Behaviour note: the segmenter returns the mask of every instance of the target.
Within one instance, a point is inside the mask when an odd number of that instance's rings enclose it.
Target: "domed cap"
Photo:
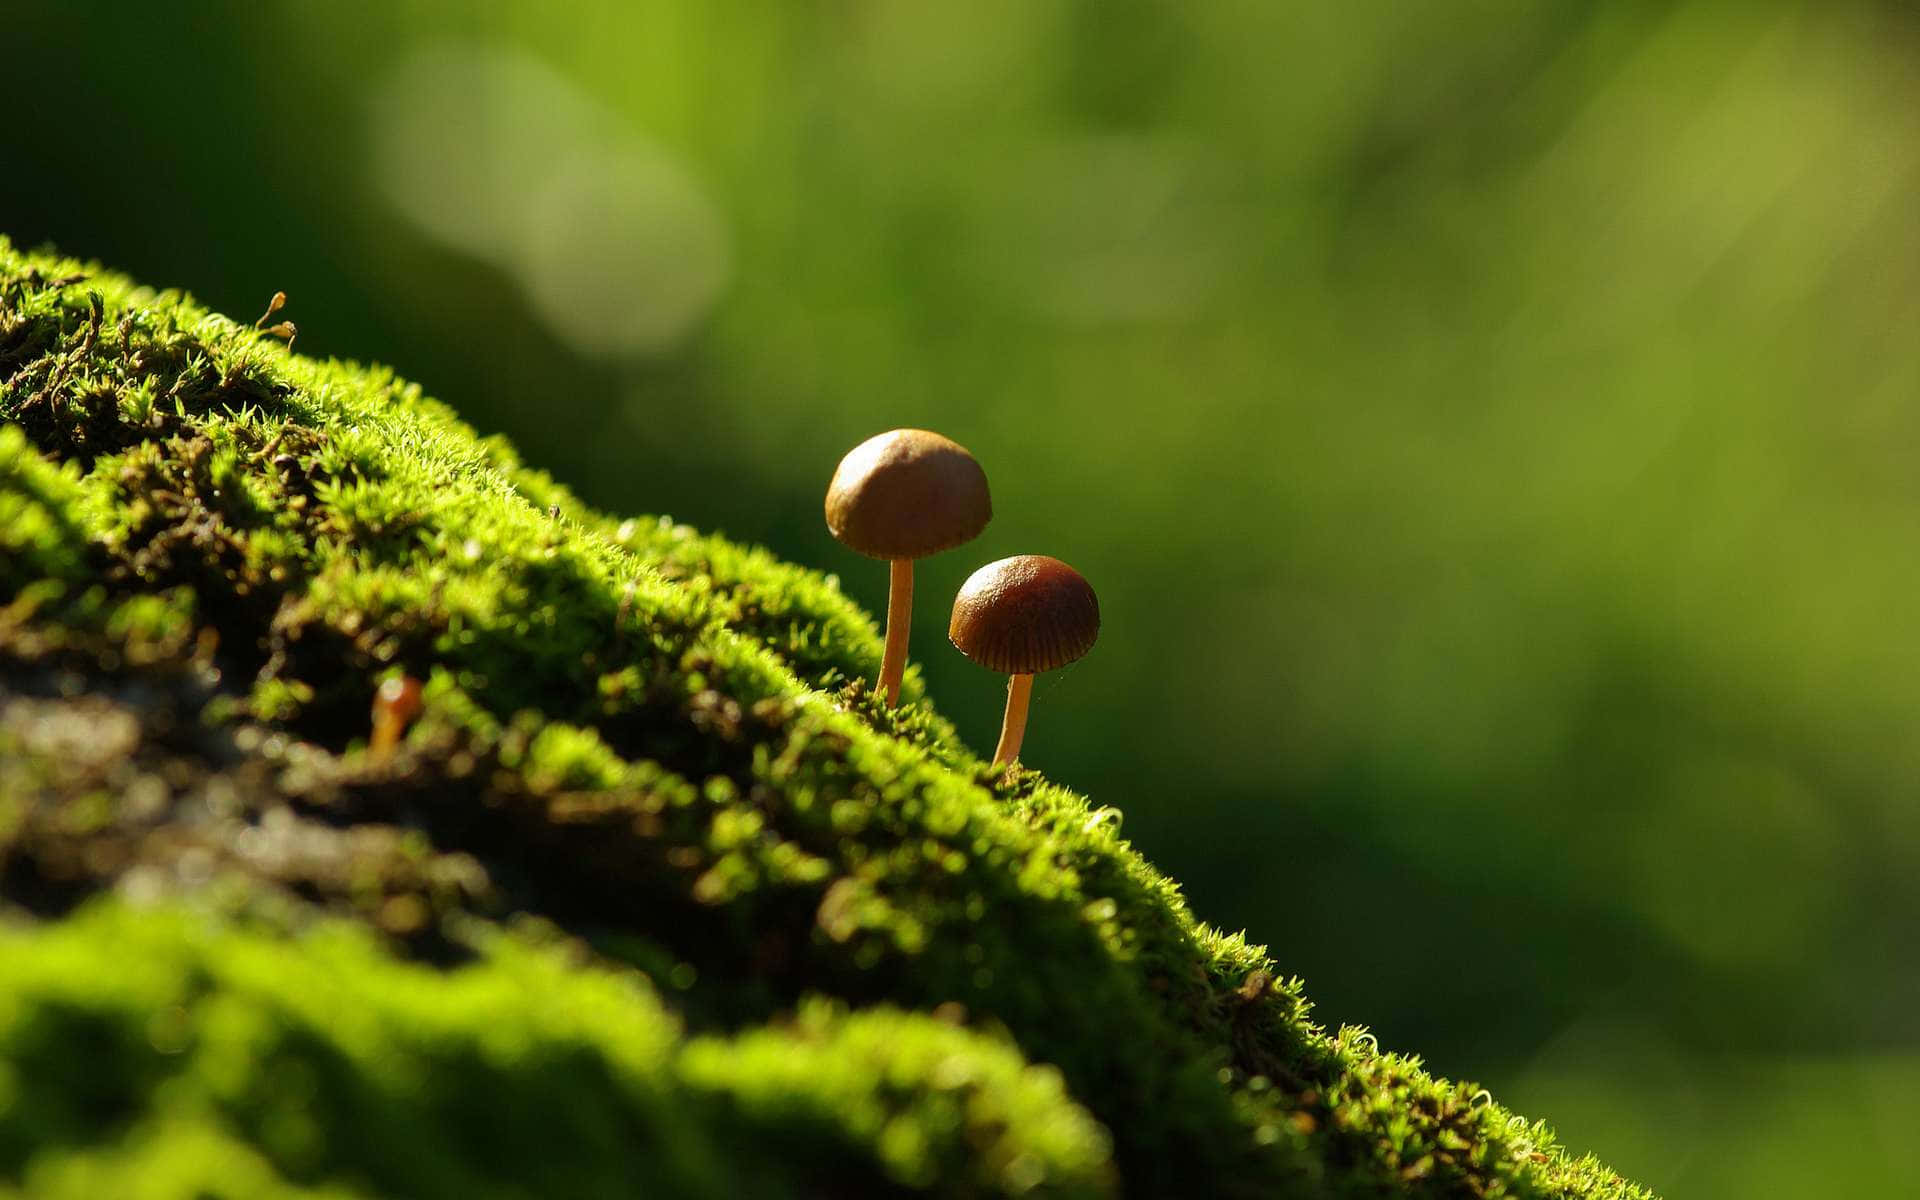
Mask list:
[[[992,517],[992,509],[985,474],[971,453],[950,439],[925,430],[901,429],[871,437],[841,459],[824,501],[826,520],[833,536],[859,553],[882,559],[916,559],[957,546],[977,536]]]
[[[977,570],[965,582],[955,599],[949,631],[950,640],[964,655],[995,672],[1012,675],[1037,673],[1057,669],[1081,658],[1095,643],[1100,622],[1097,600],[1088,582],[1068,564],[1047,556],[1029,555],[998,560]]]

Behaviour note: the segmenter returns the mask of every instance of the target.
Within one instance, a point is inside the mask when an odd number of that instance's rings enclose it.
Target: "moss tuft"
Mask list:
[[[21,917],[0,944],[0,1172],[45,1195],[352,1195],[705,1194],[1646,1196],[1466,1085],[1437,1080],[1352,1029],[1329,1035],[1262,948],[1207,928],[1117,833],[1115,813],[1027,771],[1004,780],[960,744],[911,679],[898,712],[866,689],[881,652],[872,620],[817,574],[666,521],[604,517],[385,370],[298,357],[267,336],[103,271],[0,244],[0,796],[0,901]],[[367,753],[369,703],[380,681],[402,671],[425,681],[423,713],[393,756]]]

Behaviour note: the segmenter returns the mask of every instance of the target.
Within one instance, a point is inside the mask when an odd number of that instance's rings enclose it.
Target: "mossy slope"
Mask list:
[[[1027,771],[1003,780],[960,745],[909,678],[905,709],[885,711],[864,690],[880,653],[872,620],[816,574],[667,522],[603,517],[383,369],[305,359],[256,331],[75,261],[19,253],[0,240],[0,900],[15,916],[0,936],[0,1179],[46,1195],[797,1195],[1646,1196],[1468,1085],[1436,1080],[1356,1029],[1325,1032],[1262,948],[1207,928],[1117,833],[1118,815]],[[364,751],[372,690],[397,671],[426,680],[426,709],[398,754],[378,762]]]

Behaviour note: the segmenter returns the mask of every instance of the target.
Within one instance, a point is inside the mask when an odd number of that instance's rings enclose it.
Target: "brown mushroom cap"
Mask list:
[[[1095,643],[1100,623],[1098,604],[1092,588],[1081,575],[1065,563],[1047,556],[1027,555],[998,560],[979,569],[966,580],[955,599],[949,630],[950,641],[967,657],[995,672],[1012,675],[1037,673],[1057,669],[1081,658]]]
[[[967,449],[935,432],[904,428],[877,435],[854,448],[839,462],[825,499],[826,522],[835,537],[859,553],[882,559],[916,559],[957,546],[977,536],[991,518],[992,510],[985,473]]]

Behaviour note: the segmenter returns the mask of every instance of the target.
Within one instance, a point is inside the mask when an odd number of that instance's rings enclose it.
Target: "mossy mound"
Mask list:
[[[0,1185],[53,1196],[1011,1195],[1645,1197],[1469,1084],[1440,1082],[1354,1028],[1328,1034],[1262,948],[1207,928],[1117,833],[1118,815],[1025,770],[1005,779],[962,746],[909,679],[901,711],[879,707],[864,686],[880,656],[874,622],[819,575],[669,522],[603,517],[385,370],[301,358],[267,335],[82,264],[0,244],[0,910]],[[424,680],[425,711],[390,757],[367,752],[369,699],[399,672]]]

